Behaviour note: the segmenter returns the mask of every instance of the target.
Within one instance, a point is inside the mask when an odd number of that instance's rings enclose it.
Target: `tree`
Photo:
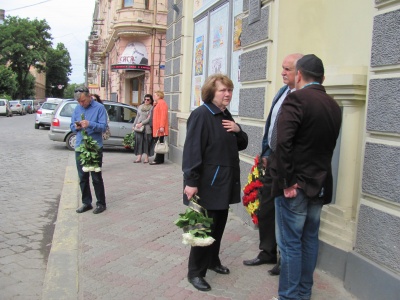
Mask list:
[[[10,69],[3,65],[0,65],[0,95],[3,95],[0,98],[4,98],[3,96],[6,95],[13,97],[17,90],[17,83],[16,74]]]
[[[23,99],[31,96],[29,92],[31,80],[28,75],[31,67],[33,67],[39,72],[44,71],[45,67],[44,62],[45,62],[52,38],[49,32],[50,28],[45,20],[31,20],[28,18],[21,18],[12,16],[8,16],[0,27],[0,64],[8,66],[17,76],[18,88],[18,98]]]
[[[73,84],[69,84],[64,90],[64,98],[70,99],[74,98],[74,93],[75,89],[79,87],[84,86],[84,83],[79,84],[75,83],[71,83]]]
[[[46,95],[54,97],[63,98],[64,96],[64,90],[67,86],[69,81],[69,76],[72,72],[72,68],[70,55],[63,43],[58,43],[55,49],[50,48],[48,54],[46,62],[47,71],[46,72]],[[59,88],[61,85],[61,89]]]

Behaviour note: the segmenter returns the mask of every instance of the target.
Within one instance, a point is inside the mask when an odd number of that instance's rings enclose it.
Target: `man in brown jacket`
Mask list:
[[[295,82],[296,86],[296,91],[288,95],[281,107],[278,118],[276,137],[276,141],[270,145],[274,152],[271,164],[271,174],[273,178],[273,193],[277,196],[275,200],[277,235],[277,241],[281,256],[281,272],[279,280],[279,299],[310,299],[313,282],[313,274],[316,264],[318,252],[318,234],[320,222],[320,215],[323,205],[331,202],[333,186],[331,166],[331,160],[341,126],[341,110],[337,103],[327,94],[322,84],[324,77],[324,69],[322,61],[314,55],[310,53],[297,61]]]

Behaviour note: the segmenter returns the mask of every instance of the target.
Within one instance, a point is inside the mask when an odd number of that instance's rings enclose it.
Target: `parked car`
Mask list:
[[[21,100],[21,102],[24,106],[26,111],[26,113],[31,114],[35,112],[36,111],[34,107],[34,100]]]
[[[24,106],[21,101],[22,100],[12,100],[10,101],[9,102],[10,106],[13,113],[13,114],[16,113],[20,115],[25,115],[26,113],[25,107]]]
[[[109,117],[109,126],[111,134],[109,138],[103,141],[103,146],[123,146],[122,142],[127,133],[132,133],[132,126],[137,114],[137,108],[126,104],[104,100],[103,102]],[[72,99],[62,101],[55,110],[50,129],[48,135],[51,141],[65,142],[68,149],[74,150],[76,138],[76,134],[70,130],[71,117],[76,106],[79,105],[77,101]]]
[[[53,113],[58,104],[59,103],[48,102],[46,101],[36,113],[35,124],[35,129],[39,129],[41,126],[45,127],[49,127],[51,124],[52,116],[53,118]]]
[[[0,99],[0,115],[3,115],[9,117],[13,116],[9,103],[7,99]]]

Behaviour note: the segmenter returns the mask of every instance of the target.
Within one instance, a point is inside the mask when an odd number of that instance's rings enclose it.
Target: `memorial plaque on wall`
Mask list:
[[[261,0],[249,0],[249,8],[248,23],[249,25],[258,21],[261,19]]]

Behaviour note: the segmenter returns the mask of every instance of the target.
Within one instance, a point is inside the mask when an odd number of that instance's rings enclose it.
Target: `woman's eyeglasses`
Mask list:
[[[152,99],[147,98],[143,99],[146,101],[150,101]]]

